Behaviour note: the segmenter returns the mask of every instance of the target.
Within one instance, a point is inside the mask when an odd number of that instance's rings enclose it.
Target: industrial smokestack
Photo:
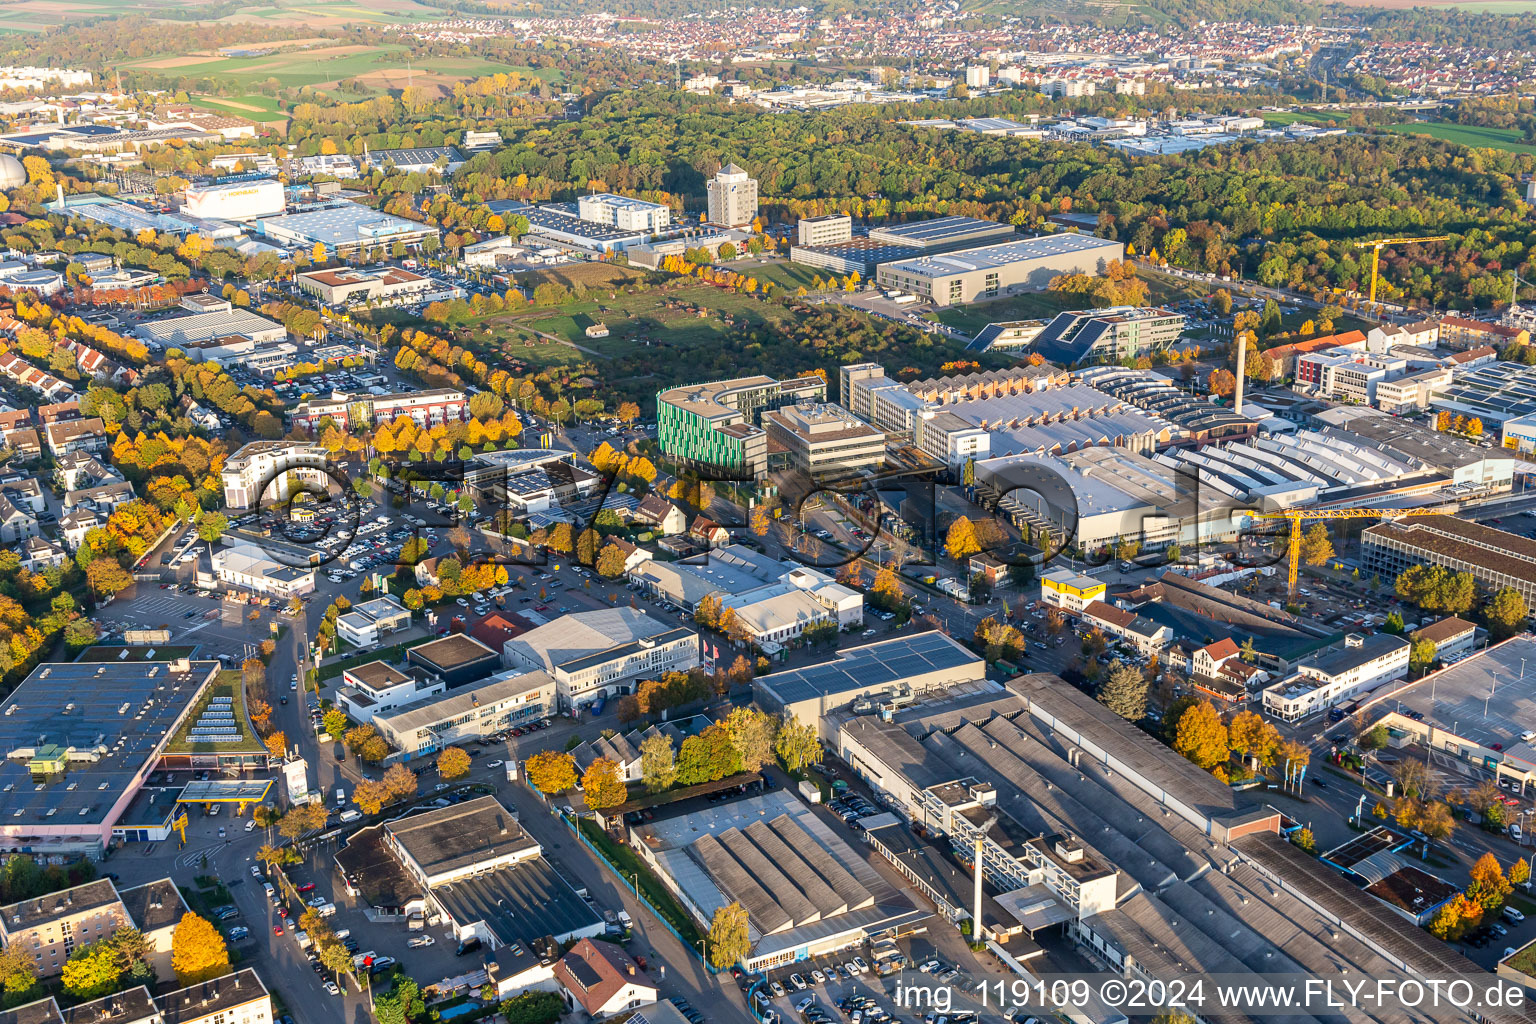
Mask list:
[[[985,831],[977,831],[973,861],[974,873],[972,942],[982,942],[982,904],[983,890],[982,881],[983,877],[982,866],[983,846],[985,835]]]
[[[56,189],[57,203],[60,208],[65,207],[65,201],[62,183],[56,183]]]
[[[1246,338],[1234,337],[1234,343],[1237,347],[1236,369],[1235,374],[1236,380],[1233,395],[1233,410],[1241,415],[1245,380]]]

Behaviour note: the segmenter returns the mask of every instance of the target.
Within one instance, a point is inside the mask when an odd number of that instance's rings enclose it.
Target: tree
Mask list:
[[[1388,731],[1384,725],[1378,724],[1371,729],[1361,734],[1356,741],[1358,746],[1363,750],[1368,751],[1386,748],[1389,738]]]
[[[715,594],[707,594],[696,603],[693,617],[696,624],[708,629],[714,629],[718,626],[721,609],[720,599]]]
[[[223,513],[215,511],[209,511],[201,514],[197,522],[197,534],[200,540],[210,544],[219,540],[227,531],[229,527],[228,519]]]
[[[31,951],[22,947],[19,943],[15,943],[0,950],[0,989],[4,994],[4,1000],[7,1005],[19,1004],[34,989],[37,980],[34,961]]]
[[[820,763],[824,754],[815,728],[801,722],[791,713],[786,712],[775,739],[774,750],[786,771],[795,774],[808,765]]]
[[[333,707],[324,714],[322,721],[326,731],[333,739],[339,740],[345,735],[348,725],[347,715],[339,709]]]
[[[185,986],[221,976],[230,970],[229,954],[223,937],[210,922],[189,910],[174,928],[172,938],[172,967],[180,983]]]
[[[1312,566],[1322,565],[1335,557],[1335,550],[1325,525],[1320,522],[1310,527],[1302,537],[1300,547],[1300,558],[1306,564]]]
[[[1467,895],[1481,905],[1486,913],[1495,911],[1502,905],[1512,888],[1496,858],[1492,852],[1485,852],[1474,864],[1470,870],[1471,883],[1466,891]]]
[[[647,737],[641,744],[641,760],[642,780],[648,791],[654,794],[670,789],[676,782],[677,774],[672,738],[659,732]]]
[[[426,1011],[424,1001],[421,997],[417,983],[408,976],[401,976],[392,991],[376,996],[374,1000],[374,1014],[379,1024],[408,1024],[420,1017],[424,1016]]]
[[[1511,867],[1506,877],[1512,887],[1522,886],[1530,880],[1530,864],[1523,858],[1519,858]]]
[[[439,774],[445,780],[456,779],[468,774],[471,768],[472,760],[466,751],[458,747],[447,747],[437,757],[436,767]]]
[[[266,866],[269,872],[279,867],[287,861],[286,851],[282,848],[277,847],[270,844],[263,844],[258,850],[256,856],[257,860]]]
[[[1229,746],[1232,751],[1243,756],[1251,756],[1264,765],[1272,764],[1280,739],[1278,731],[1255,712],[1245,710],[1237,713],[1228,725]]]
[[[1211,373],[1209,380],[1209,389],[1211,394],[1221,397],[1227,397],[1235,394],[1236,380],[1234,374],[1229,370],[1222,368],[1218,368]]]
[[[1121,663],[1114,667],[1100,687],[1098,697],[1099,701],[1116,714],[1128,721],[1135,722],[1139,721],[1146,716],[1149,684],[1145,676],[1132,665]]]
[[[598,574],[606,579],[614,579],[623,575],[626,558],[625,553],[618,544],[611,541],[600,550],[595,567]]]
[[[1317,851],[1315,837],[1310,829],[1305,827],[1295,831],[1290,837],[1293,844],[1308,854],[1316,855]]]
[[[388,792],[391,799],[396,801],[408,798],[417,794],[419,783],[416,773],[404,764],[395,764],[386,770],[380,781]]]
[[[1465,927],[1461,911],[1463,901],[1459,899],[1452,899],[1441,906],[1430,921],[1428,928],[1431,934],[1445,941],[1454,941],[1460,937]]]
[[[751,953],[751,943],[748,927],[748,915],[738,902],[733,902],[717,908],[711,923],[708,939],[709,958],[712,965],[720,970],[737,964]]]
[[[574,760],[569,753],[547,750],[535,754],[527,759],[525,766],[528,782],[543,794],[551,796],[568,791],[576,786],[577,780]]]
[[[627,788],[620,777],[618,764],[610,758],[600,757],[594,760],[583,775],[581,781],[584,801],[591,810],[599,810],[625,803],[628,798]]]
[[[62,968],[61,979],[63,991],[78,1000],[98,999],[117,990],[123,971],[115,948],[104,938],[78,948],[71,954]]]
[[[1454,817],[1449,806],[1440,800],[1425,806],[1419,821],[1419,829],[1431,839],[1440,840],[1448,838],[1454,830],[1455,824]]]
[[[1417,637],[1411,641],[1409,666],[1411,671],[1415,673],[1422,673],[1431,667],[1437,656],[1437,646],[1434,641],[1426,637]]]
[[[1201,701],[1188,708],[1179,718],[1173,745],[1173,749],[1198,766],[1209,771],[1218,768],[1229,759],[1228,732],[1215,709],[1209,702]]]
[[[133,580],[113,556],[101,556],[90,561],[85,568],[87,582],[94,595],[111,595],[132,585]]]
[[[287,751],[286,736],[284,732],[280,730],[272,733],[265,737],[263,742],[270,756],[277,758],[285,757]]]
[[[1425,761],[1412,758],[1402,760],[1398,768],[1398,781],[1405,795],[1421,797],[1432,795],[1435,785],[1432,774]]]
[[[739,707],[733,709],[725,721],[726,726],[741,762],[742,771],[756,772],[773,759],[775,734],[777,723],[773,717],[755,708]]]
[[[1530,613],[1525,601],[1518,591],[1511,588],[1504,588],[1495,594],[1488,602],[1484,609],[1484,618],[1493,640],[1497,642],[1504,640],[1522,631]]]
[[[947,553],[952,560],[959,561],[966,559],[971,555],[980,552],[982,548],[975,526],[968,517],[960,516],[951,523],[946,535],[945,546]]]
[[[370,780],[364,780],[356,785],[352,798],[354,804],[366,815],[377,815],[391,798],[389,790],[382,781]]]
[[[508,1024],[554,1024],[565,1010],[559,994],[549,991],[529,990],[502,1002],[499,1009]]]
[[[889,568],[881,568],[876,574],[871,587],[871,594],[882,608],[888,611],[897,609],[906,603],[895,571]]]

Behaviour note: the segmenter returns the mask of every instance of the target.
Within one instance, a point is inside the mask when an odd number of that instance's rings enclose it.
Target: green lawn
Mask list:
[[[1517,153],[1536,154],[1536,146],[1524,142],[1521,133],[1511,129],[1502,129],[1437,122],[1411,122],[1381,126],[1384,130],[1406,134],[1425,135],[1473,148],[1488,148]]]
[[[316,46],[309,49],[279,50],[254,56],[213,57],[168,68],[155,66],[163,63],[165,55],[140,60],[128,66],[170,74],[218,77],[246,87],[273,78],[285,86],[315,85],[382,71],[403,77],[407,71],[403,56],[408,48],[397,44],[381,44],[346,53],[319,53],[315,52],[346,44],[338,43],[333,46]],[[450,77],[469,78],[518,69],[513,66],[473,57],[434,58],[429,67],[416,68],[423,83]]]
[[[801,285],[809,289],[814,278],[821,273],[819,269],[791,263],[787,261],[764,265],[747,262],[739,266],[726,265],[754,277],[761,282],[770,282],[791,294]]]
[[[488,326],[506,338],[530,338],[521,328],[531,328],[610,358],[627,356],[649,341],[682,348],[714,344],[728,333],[787,326],[793,317],[780,303],[700,284],[566,304],[557,309],[494,315],[477,321],[472,328],[477,335]],[[588,357],[575,349],[541,341],[521,352],[514,341],[511,356],[542,365],[585,361]],[[598,323],[608,326],[608,338],[587,338],[585,328]]]
[[[279,110],[277,98],[260,95],[246,95],[235,97],[219,97],[200,95],[191,97],[196,104],[246,118],[259,123],[285,121],[289,120],[289,114]]]
[[[241,674],[238,670],[223,670],[189,714],[182,728],[166,748],[169,753],[234,753],[265,750],[264,746],[257,737],[247,714]],[[234,721],[241,735],[241,742],[236,744],[191,743],[187,738],[188,733],[213,697],[233,697]]]

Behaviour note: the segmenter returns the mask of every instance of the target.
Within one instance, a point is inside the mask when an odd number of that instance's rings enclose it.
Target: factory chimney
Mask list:
[[[1233,410],[1241,415],[1245,382],[1246,338],[1234,335],[1234,343],[1237,347],[1237,354],[1235,375],[1236,379],[1233,395]]]

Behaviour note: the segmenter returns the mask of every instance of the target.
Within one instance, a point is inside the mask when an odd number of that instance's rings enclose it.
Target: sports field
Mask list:
[[[1511,129],[1500,129],[1439,122],[1411,122],[1381,126],[1385,130],[1406,134],[1425,135],[1473,148],[1490,148],[1516,153],[1536,154],[1536,145],[1525,143],[1522,134]]]
[[[1302,111],[1276,112],[1264,112],[1261,117],[1269,125],[1288,125],[1299,122],[1322,125],[1332,123],[1342,123],[1347,115],[1341,113],[1329,114],[1304,110]]]

